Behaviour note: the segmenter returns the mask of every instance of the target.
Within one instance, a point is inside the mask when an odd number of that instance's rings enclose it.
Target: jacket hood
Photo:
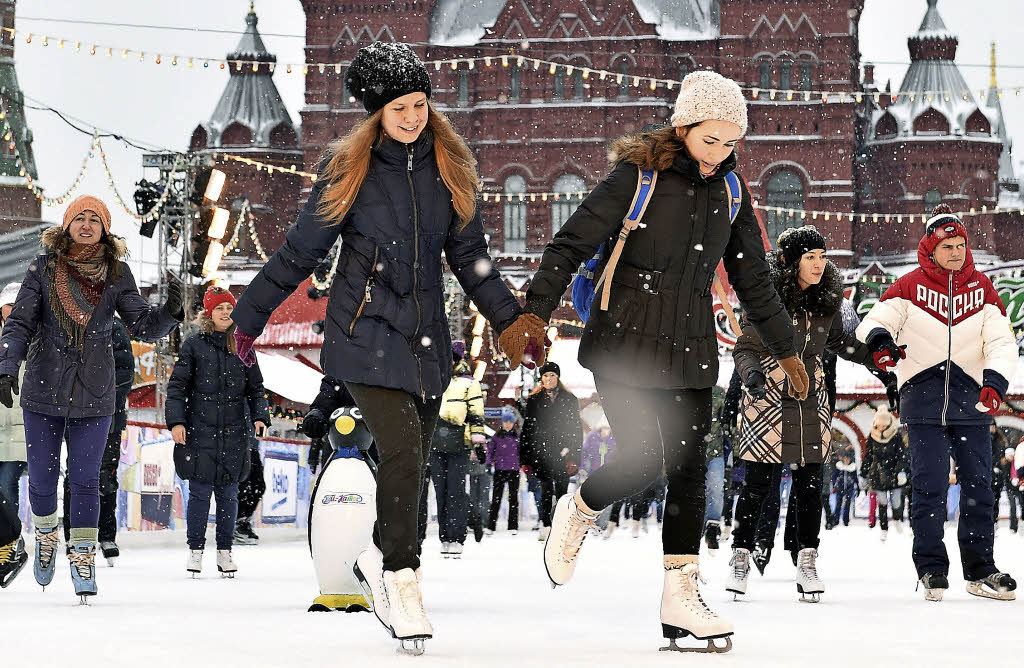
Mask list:
[[[835,314],[841,307],[844,293],[841,274],[838,269],[831,261],[827,261],[822,279],[817,285],[810,286],[805,290],[801,289],[797,280],[798,264],[784,265],[778,252],[774,252],[767,255],[771,277],[787,311],[792,316],[799,312],[806,312],[813,316],[827,317]]]
[[[50,227],[43,232],[41,239],[41,245],[45,251],[58,255],[66,252],[70,245],[70,238],[60,225]],[[106,246],[108,260],[120,261],[126,258],[128,254],[127,244],[124,238],[107,232],[100,243]]]
[[[701,175],[698,163],[688,153],[682,141],[675,134],[675,128],[662,128],[654,131],[629,134],[615,139],[610,145],[608,150],[609,170],[613,169],[622,162],[629,162],[644,170],[655,170],[662,171],[672,168],[698,181],[715,181],[723,178],[726,173],[735,169],[737,162],[735,150],[722,162],[715,174],[706,178]]]
[[[923,271],[935,281],[941,284],[947,284],[950,271],[939,267],[931,257],[940,240],[936,235],[925,235],[919,243],[918,254],[918,262]],[[955,288],[959,288],[973,276],[975,269],[972,253],[968,242],[966,250],[964,266],[959,271],[953,272],[953,282]]]
[[[895,437],[898,431],[899,424],[895,417],[883,406],[877,410],[873,419],[870,434],[871,438],[877,442],[882,443],[888,443]]]

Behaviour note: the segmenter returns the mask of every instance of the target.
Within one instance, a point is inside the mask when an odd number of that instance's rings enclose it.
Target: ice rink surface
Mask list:
[[[952,526],[945,533],[953,562],[950,588],[943,603],[928,603],[916,592],[909,531],[880,543],[879,532],[859,523],[823,533],[819,571],[829,589],[819,605],[799,603],[788,553],[777,552],[762,578],[753,570],[746,600],[734,603],[723,589],[728,567],[728,543],[714,558],[702,553],[705,601],[735,624],[734,651],[722,656],[658,653],[663,643],[658,616],[662,577],[660,543],[655,529],[635,540],[623,529],[606,541],[590,536],[585,543],[574,581],[553,591],[544,573],[537,533],[526,530],[515,537],[501,530],[478,545],[470,539],[461,560],[442,560],[436,535],[427,539],[424,558],[424,600],[436,633],[423,657],[402,656],[372,614],[306,613],[318,591],[303,532],[263,529],[264,545],[235,547],[239,573],[235,580],[220,579],[212,550],[207,552],[200,580],[186,577],[184,535],[167,533],[122,535],[122,555],[114,568],[98,567],[99,594],[90,607],[80,607],[72,589],[66,560],[61,560],[54,583],[41,593],[28,566],[8,589],[0,591],[0,666],[15,668],[84,665],[120,668],[265,666],[307,668],[402,666],[665,666],[669,665],[882,667],[1012,665],[1018,655],[1024,601],[1004,602],[979,599],[965,593]],[[997,565],[1024,580],[1024,539],[1008,531],[1004,522],[996,538]]]

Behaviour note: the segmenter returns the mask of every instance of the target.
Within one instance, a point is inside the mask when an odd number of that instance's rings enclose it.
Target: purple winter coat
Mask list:
[[[500,428],[490,440],[486,447],[486,463],[495,467],[499,471],[511,471],[518,470],[520,466],[519,457],[519,435],[514,431],[510,432]]]
[[[4,326],[0,348],[0,375],[8,374],[17,377],[23,360],[26,365],[20,400],[22,409],[46,415],[73,418],[107,416],[115,414],[115,369],[112,342],[112,324],[116,310],[134,339],[152,341],[167,335],[178,323],[164,305],[157,307],[149,305],[139,292],[130,269],[121,262],[121,278],[106,281],[101,297],[85,329],[83,349],[78,350],[71,346],[51,307],[50,283],[46,275],[48,255],[39,255],[28,268],[12,312]],[[55,237],[44,233],[44,242]]]
[[[615,440],[613,435],[610,435],[606,441],[602,440],[599,429],[595,429],[588,433],[583,445],[582,464],[580,466],[590,474],[606,462],[608,457],[615,448]],[[600,452],[603,445],[605,448],[605,453]]]

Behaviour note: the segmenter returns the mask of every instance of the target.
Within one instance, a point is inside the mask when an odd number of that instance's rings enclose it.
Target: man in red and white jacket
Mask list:
[[[857,329],[857,336],[873,350],[876,366],[896,369],[900,391],[900,416],[907,426],[912,462],[914,562],[928,600],[940,600],[948,584],[949,559],[942,539],[950,455],[956,462],[962,498],[958,534],[963,572],[969,593],[990,598],[1013,599],[1016,582],[995,567],[993,553],[994,538],[991,451],[988,427],[1000,406],[1017,363],[1018,350],[1009,320],[991,281],[974,266],[965,226],[945,204],[935,208],[917,252],[920,267],[900,278],[882,297]]]

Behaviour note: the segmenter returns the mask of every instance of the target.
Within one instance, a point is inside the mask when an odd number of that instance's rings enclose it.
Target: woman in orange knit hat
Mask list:
[[[182,289],[178,283],[171,284],[166,305],[153,307],[140,295],[129,267],[122,261],[126,254],[125,240],[111,233],[111,215],[103,201],[91,196],[82,196],[69,203],[61,225],[49,228],[42,234],[43,253],[30,264],[0,340],[0,402],[10,408],[19,389],[18,376],[21,363],[25,360],[24,391],[21,395],[28,449],[29,495],[36,537],[35,574],[38,583],[44,587],[52,581],[58,544],[57,490],[61,441],[67,433],[71,502],[69,558],[76,593],[83,598],[96,594],[94,555],[98,532],[100,459],[106,442],[115,403],[114,362],[110,353],[112,321],[116,310],[135,339],[155,340],[168,334],[182,318]]]

